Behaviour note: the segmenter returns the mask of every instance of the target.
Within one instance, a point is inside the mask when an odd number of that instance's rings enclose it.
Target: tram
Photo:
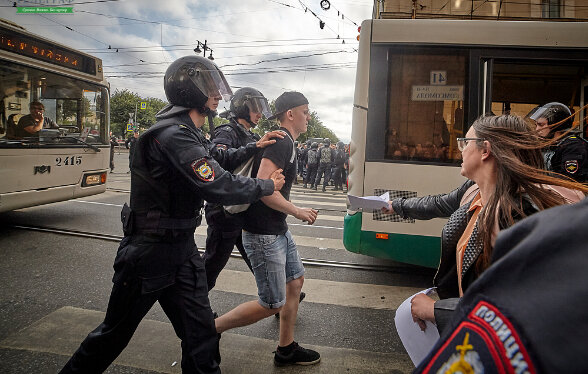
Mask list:
[[[485,113],[526,115],[533,107],[555,101],[562,102],[578,112],[588,99],[588,29],[584,23],[417,19],[379,20],[364,20],[361,30],[354,99],[350,153],[349,194],[357,196],[380,195],[388,191],[391,198],[441,194],[451,191],[465,181],[460,174],[461,158],[455,138],[463,136],[476,118]],[[349,251],[427,267],[437,267],[440,254],[440,235],[445,219],[418,221],[376,211],[353,211],[348,204],[344,225],[344,245]],[[576,118],[582,128],[587,114],[582,111]]]
[[[110,148],[108,139],[109,123],[109,88],[104,79],[101,60],[34,34],[15,24],[0,19],[0,212],[54,202],[105,192]],[[44,108],[42,127],[37,133],[23,132],[24,126],[33,117],[29,116],[29,107]]]

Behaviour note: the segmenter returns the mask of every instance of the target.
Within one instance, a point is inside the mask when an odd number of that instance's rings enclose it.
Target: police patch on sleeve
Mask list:
[[[192,162],[191,166],[194,172],[199,179],[205,182],[210,182],[214,180],[215,175],[214,170],[210,164],[206,161],[207,160],[203,158]]]
[[[571,174],[575,174],[578,170],[579,169],[579,165],[577,160],[568,160],[566,161],[565,162],[564,167],[566,171],[567,172]]]
[[[438,350],[423,371],[423,373],[515,373],[519,374],[536,372],[528,354],[517,332],[510,321],[494,306],[485,301],[480,301]]]

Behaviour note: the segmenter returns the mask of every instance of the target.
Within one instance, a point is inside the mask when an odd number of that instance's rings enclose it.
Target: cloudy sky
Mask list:
[[[322,10],[320,0],[226,0],[218,1],[182,0],[18,0],[17,6],[52,5],[74,6],[74,15],[20,15],[11,7],[14,0],[0,0],[1,17],[19,24],[30,31],[102,58],[106,76],[113,90],[126,88],[144,97],[157,97],[165,100],[162,84],[163,74],[169,63],[179,57],[193,54],[198,41],[211,47],[214,60],[224,73],[233,90],[246,86],[258,88],[271,101],[288,89],[303,92],[310,101],[311,110],[315,110],[325,125],[346,141],[350,140],[353,90],[357,57],[357,25],[371,16],[373,0],[328,0],[331,9]],[[319,26],[321,19],[325,24],[323,30]]]

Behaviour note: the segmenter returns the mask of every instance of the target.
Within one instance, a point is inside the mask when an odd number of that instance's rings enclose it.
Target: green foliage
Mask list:
[[[213,123],[215,128],[221,125],[229,122],[228,120],[217,116],[213,118]],[[205,121],[205,123],[201,128],[204,133],[208,133],[210,132],[210,128],[208,122],[208,116]]]
[[[324,126],[317,113],[316,111],[311,112],[311,118],[308,124],[307,133],[301,134],[297,140],[304,143],[306,139],[319,137],[322,138],[330,138],[332,142],[337,143],[339,139],[332,130]],[[269,120],[262,118],[254,130],[257,133],[261,136],[266,132],[280,128],[277,120]],[[273,100],[270,104],[271,112],[275,112],[275,103]]]
[[[144,130],[154,125],[156,121],[155,116],[167,103],[161,99],[155,98],[142,98],[136,93],[124,89],[122,90],[116,90],[111,96],[110,102],[111,116],[111,131],[116,135],[124,135],[126,131],[126,126],[129,121],[129,113],[137,113],[136,123],[139,123],[140,130]],[[141,102],[147,102],[147,109],[140,108]]]

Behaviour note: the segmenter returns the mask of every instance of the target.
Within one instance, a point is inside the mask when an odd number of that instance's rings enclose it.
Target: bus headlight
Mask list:
[[[82,181],[82,187],[86,187],[90,186],[99,185],[106,183],[106,171],[101,173],[84,174]]]

